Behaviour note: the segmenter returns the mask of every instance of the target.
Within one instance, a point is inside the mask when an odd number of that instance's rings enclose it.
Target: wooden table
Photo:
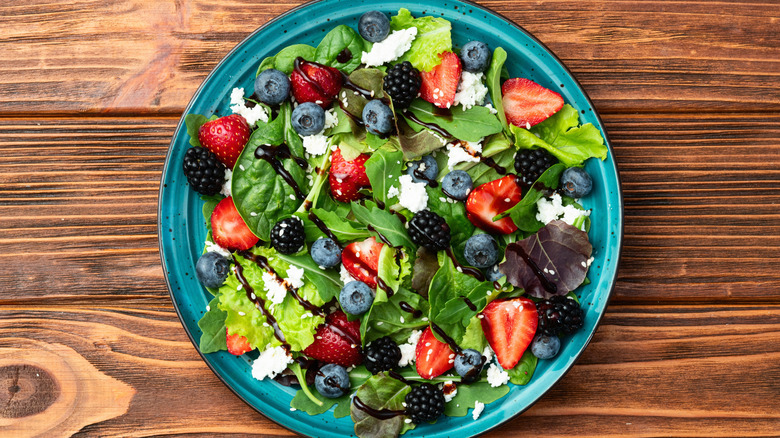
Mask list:
[[[21,436],[37,432],[49,436],[249,435],[288,436],[293,434],[259,415],[233,395],[206,367],[180,325],[166,290],[158,255],[156,213],[158,185],[166,150],[180,115],[198,85],[220,59],[252,30],[300,2],[224,1],[11,1],[0,6],[0,377],[0,436]],[[688,1],[493,1],[480,2],[506,15],[538,37],[569,66],[594,101],[605,122],[622,175],[625,200],[625,246],[614,297],[590,347],[564,379],[526,413],[504,425],[489,436],[574,435],[715,436],[780,435],[780,3],[776,0]]]

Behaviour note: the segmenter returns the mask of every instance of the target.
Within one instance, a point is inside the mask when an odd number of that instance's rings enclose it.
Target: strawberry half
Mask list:
[[[314,342],[305,349],[304,353],[313,358],[328,363],[332,363],[347,367],[356,365],[362,362],[360,330],[360,320],[349,322],[345,313],[340,310],[326,316],[325,323],[319,326],[316,332]]]
[[[416,368],[419,375],[425,379],[432,379],[443,374],[452,368],[454,363],[454,352],[450,349],[449,345],[436,339],[430,327],[428,327],[421,336],[417,344],[415,352]]]
[[[428,72],[421,72],[421,76],[422,82],[420,90],[420,97],[429,102],[441,108],[449,108],[454,104],[454,100],[462,70],[460,58],[455,54],[451,52],[444,52],[439,55],[442,60],[441,63]]]
[[[260,240],[252,232],[241,217],[236,208],[232,197],[227,197],[219,202],[212,212],[211,218],[212,236],[215,243],[232,251],[241,250],[246,250],[254,246]]]
[[[331,155],[331,164],[329,178],[330,190],[334,199],[343,202],[350,202],[361,198],[359,191],[364,188],[370,188],[370,182],[366,173],[365,162],[370,156],[366,154],[362,154],[351,161],[346,161],[342,155],[340,149],[336,149]]]
[[[508,300],[496,300],[487,305],[481,314],[481,324],[487,340],[495,353],[499,364],[505,369],[511,369],[518,363],[521,357],[534,338],[538,322],[537,308],[534,302],[526,298],[516,298]]]
[[[529,79],[521,78],[515,78],[505,81],[502,86],[503,106],[508,122],[516,126],[527,129],[543,121],[558,111],[563,107],[564,101],[560,94],[545,88]]]
[[[522,195],[513,175],[509,175],[481,185],[474,189],[469,195],[466,202],[467,218],[477,227],[488,232],[510,234],[518,229],[510,217],[506,217],[494,222],[493,217],[511,208],[521,200]]]
[[[235,166],[236,161],[247,143],[251,133],[251,129],[245,119],[237,113],[210,121],[201,126],[198,133],[198,139],[202,146],[214,153],[221,162],[231,169]]]
[[[378,266],[380,253],[384,244],[376,241],[375,237],[371,237],[361,242],[355,242],[351,243],[344,248],[342,252],[342,264],[352,277],[367,284],[370,288],[376,288],[377,284]]]
[[[226,329],[226,339],[228,352],[234,355],[239,356],[254,349],[251,347],[247,338],[243,336],[236,334],[231,335],[227,333]]]
[[[325,109],[329,108],[342,86],[343,80],[341,72],[335,68],[312,62],[306,61],[299,57],[295,62],[295,68],[290,77],[293,96],[298,103],[312,102],[316,103]]]

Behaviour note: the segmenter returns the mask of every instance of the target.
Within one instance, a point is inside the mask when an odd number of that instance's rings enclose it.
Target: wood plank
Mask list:
[[[573,369],[531,409],[487,436],[557,436],[672,435],[745,436],[772,435],[780,428],[780,412],[775,401],[780,389],[780,371],[776,365],[780,355],[780,306],[753,305],[695,306],[612,306],[590,345]],[[56,346],[90,363],[101,374],[131,388],[135,392],[126,411],[102,422],[84,427],[80,434],[107,436],[139,436],[207,433],[276,436],[292,435],[254,412],[230,392],[206,367],[189,341],[171,308],[166,305],[119,305],[108,303],[85,303],[79,306],[23,305],[0,305],[0,353],[23,347],[32,356],[43,354]],[[79,395],[78,388],[63,386],[61,397]],[[54,370],[49,374],[56,382],[66,376]]]
[[[62,113],[72,111],[99,113],[179,113],[210,70],[232,48],[257,27],[303,1],[276,2],[172,0],[154,2],[77,0],[67,3],[16,0],[0,6],[0,45],[0,113]],[[480,2],[520,24],[551,48],[569,66],[602,112],[677,110],[780,110],[780,48],[775,40],[779,13],[774,0],[755,1],[685,2],[673,0],[633,1],[571,1],[496,0]]]

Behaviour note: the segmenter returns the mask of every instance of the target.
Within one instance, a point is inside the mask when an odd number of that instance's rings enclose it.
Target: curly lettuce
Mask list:
[[[416,27],[418,31],[417,35],[411,46],[410,50],[400,57],[397,62],[409,61],[416,68],[422,71],[429,71],[440,63],[439,53],[452,50],[451,31],[452,27],[450,22],[442,18],[426,16],[427,17],[414,18],[408,9],[401,8],[396,16],[392,17],[390,25],[393,31]]]

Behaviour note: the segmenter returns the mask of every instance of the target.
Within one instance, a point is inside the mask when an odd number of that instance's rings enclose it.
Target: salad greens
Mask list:
[[[414,18],[407,9],[403,8],[390,21],[391,30],[398,30],[416,27],[418,32],[409,51],[400,57],[396,62],[410,61],[413,66],[421,71],[429,71],[440,63],[439,53],[452,50],[451,23],[444,19],[431,16]]]
[[[450,112],[442,116],[440,109],[432,104],[421,100],[415,100],[409,108],[410,112],[422,122],[435,124],[447,131],[454,137],[463,141],[478,142],[485,137],[502,131],[502,126],[498,118],[491,113],[489,109],[483,106],[474,106],[470,108]],[[406,118],[406,122],[416,131],[424,130],[422,126]]]

